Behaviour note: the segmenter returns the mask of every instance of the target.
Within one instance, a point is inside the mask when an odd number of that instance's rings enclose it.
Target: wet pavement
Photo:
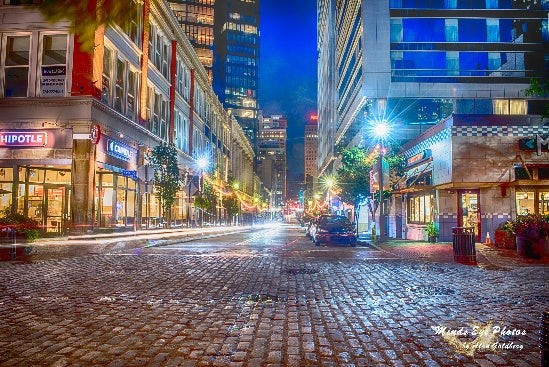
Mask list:
[[[540,315],[549,308],[547,265],[506,256],[487,246],[479,246],[479,266],[458,265],[447,259],[448,244],[433,245],[432,250],[421,243],[390,242],[375,246],[364,244],[355,247],[331,244],[316,247],[304,236],[302,228],[280,225],[275,227],[179,242],[174,237],[168,241],[106,246],[74,256],[37,258],[32,261],[0,262],[0,366],[392,366],[540,366],[539,347]]]

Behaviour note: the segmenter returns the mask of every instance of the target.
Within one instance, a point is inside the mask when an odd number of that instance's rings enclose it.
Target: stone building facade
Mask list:
[[[387,202],[389,209],[388,232],[390,237],[426,240],[425,226],[432,221],[440,228],[439,241],[452,241],[452,227],[475,227],[476,241],[486,241],[487,232],[494,239],[494,232],[502,223],[524,213],[531,212],[549,214],[549,149],[547,139],[549,135],[549,126],[541,123],[538,116],[454,115],[436,125],[402,147],[407,163],[406,174],[400,180],[394,196]]]
[[[229,158],[231,154],[231,120],[211,88],[207,74],[169,7],[163,2],[145,0],[139,7],[138,17],[121,26],[100,27],[95,34],[97,46],[89,53],[81,50],[77,37],[70,33],[68,22],[46,23],[38,9],[15,5],[0,5],[0,41],[2,45],[0,60],[0,186],[4,190],[0,197],[0,209],[21,213],[38,221],[46,234],[55,235],[104,229],[129,230],[162,225],[160,208],[143,168],[147,163],[147,153],[158,144],[173,142],[177,148],[179,165],[182,180],[197,174],[196,158],[206,155],[226,182],[229,172]],[[173,225],[188,224],[192,212],[192,191],[184,189],[178,193],[172,214]]]

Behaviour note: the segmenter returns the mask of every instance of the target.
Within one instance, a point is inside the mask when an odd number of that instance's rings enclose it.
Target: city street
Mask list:
[[[173,245],[132,249],[102,254],[27,262],[2,262],[0,344],[0,365],[5,366],[67,365],[76,366],[209,366],[306,366],[310,365],[353,366],[403,365],[408,366],[466,366],[539,366],[539,334],[541,313],[548,308],[547,268],[542,266],[470,266],[398,257],[387,251],[369,246],[324,245],[316,248],[304,235],[303,228],[281,224],[274,227]]]

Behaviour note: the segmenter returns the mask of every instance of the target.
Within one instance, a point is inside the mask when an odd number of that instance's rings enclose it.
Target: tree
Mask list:
[[[167,144],[163,143],[153,148],[147,157],[154,172],[154,184],[156,191],[156,196],[161,203],[164,218],[168,224],[168,228],[171,223],[171,209],[175,201],[176,194],[181,188],[177,158],[177,150],[173,143]]]
[[[200,190],[199,194],[195,197],[194,206],[201,209],[202,213],[202,219],[205,213],[209,214],[210,218],[213,212],[215,212],[217,197],[213,189],[211,184],[205,181],[204,181]]]
[[[354,205],[356,209],[363,200],[370,196],[370,178],[369,173],[372,168],[372,163],[367,160],[368,155],[365,149],[356,147],[340,151],[341,157],[342,165],[337,171],[337,178],[338,184],[341,188],[341,192],[340,196],[343,201]]]
[[[368,206],[373,217],[379,205],[379,191],[376,193],[370,193],[370,178],[369,173],[379,160],[379,153],[369,152],[365,148],[353,147],[354,148],[345,149],[340,152],[342,165],[337,171],[338,181],[341,188],[340,198],[345,202],[353,204],[356,218],[358,206],[365,200],[367,200]],[[389,186],[391,186],[402,176],[405,162],[404,156],[398,154],[399,148],[398,144],[392,144],[384,155],[384,159],[388,162],[390,181]],[[384,199],[391,197],[391,191],[384,190],[383,195]]]
[[[94,47],[95,32],[99,27],[117,24],[125,26],[128,21],[137,17],[138,5],[136,1],[131,0],[43,0],[39,8],[42,13],[48,22],[53,23],[66,19],[70,22],[72,30],[77,36],[83,51],[91,52]]]
[[[530,87],[524,91],[525,96],[534,96],[545,97],[549,96],[549,81],[544,81],[546,82],[541,83],[535,78],[530,78]],[[545,118],[549,118],[549,103],[546,102],[545,106],[545,110],[541,116],[542,121]]]
[[[230,195],[224,196],[222,200],[222,204],[228,217],[228,224],[232,223],[232,219],[233,217],[234,216],[240,212],[240,203],[238,198],[235,193],[231,193]]]

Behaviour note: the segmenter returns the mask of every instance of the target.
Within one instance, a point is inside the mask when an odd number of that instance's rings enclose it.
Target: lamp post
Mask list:
[[[380,143],[379,144],[379,233],[378,237],[380,241],[385,238],[385,221],[384,212],[383,183],[383,155],[385,151],[384,147],[383,142],[389,133],[389,127],[386,121],[383,121],[374,127],[374,132]]]
[[[237,223],[235,224],[239,225],[240,224],[240,220],[241,204],[240,199],[236,193],[239,189],[239,184],[238,182],[234,182],[233,187],[235,191],[235,195],[238,200],[238,206],[239,206],[237,214]]]
[[[203,190],[203,174],[205,169],[209,166],[209,162],[207,158],[200,158],[197,160],[197,164],[200,171],[198,187],[198,191],[199,195],[201,195]],[[203,207],[200,213],[200,219],[201,227],[203,227],[204,214],[204,210]]]
[[[331,178],[327,178],[325,184],[326,182],[326,185],[328,193],[328,210],[330,213],[332,208],[331,197],[331,190],[334,185],[334,180]]]

